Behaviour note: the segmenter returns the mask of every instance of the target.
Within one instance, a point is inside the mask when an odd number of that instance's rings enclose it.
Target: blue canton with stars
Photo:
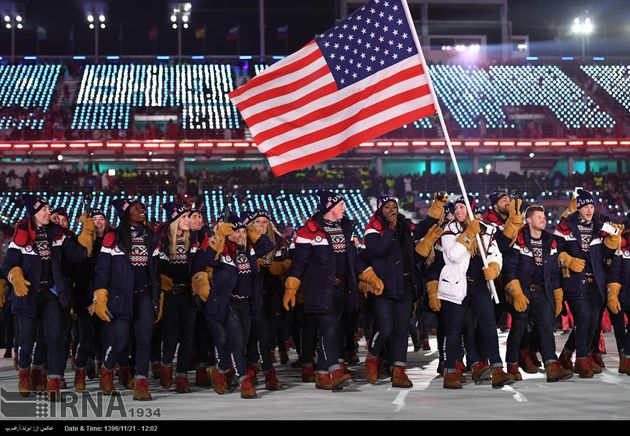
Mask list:
[[[373,0],[354,12],[336,26],[330,29],[315,39],[336,82],[338,89],[342,89],[418,53],[409,27],[401,0]]]

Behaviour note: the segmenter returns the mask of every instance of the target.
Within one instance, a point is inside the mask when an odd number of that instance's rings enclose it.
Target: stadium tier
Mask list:
[[[160,129],[165,130],[165,120],[170,118],[190,138],[222,138],[225,130],[231,130],[230,138],[247,138],[241,118],[228,97],[228,93],[264,69],[266,65],[245,66],[226,64],[84,64],[77,75],[78,85],[68,96],[67,84],[75,80],[67,74],[66,65],[0,65],[0,138],[11,130],[40,130],[53,121],[44,117],[55,91],[69,98],[69,120],[59,120],[62,137],[56,139],[88,138],[92,130],[115,132],[124,131],[126,139],[136,139],[138,130],[150,123],[150,119],[139,122],[138,115],[162,117]],[[448,122],[455,128],[484,135],[486,128],[513,137],[522,137],[518,124],[542,121],[562,128],[567,135],[579,135],[585,129],[599,129],[596,134],[605,135],[613,130],[621,119],[628,117],[630,109],[628,65],[581,65],[578,69],[563,65],[496,65],[488,67],[432,64],[429,69]],[[414,129],[403,132],[412,138],[415,132],[432,129],[435,133],[436,120],[429,118],[413,122]],[[137,139],[162,139],[165,132],[159,133]],[[603,104],[609,100],[619,103],[619,107]],[[59,80],[62,71],[65,79]]]
[[[0,65],[0,130],[16,129],[21,130],[41,130],[44,126],[44,116],[50,105],[53,92],[58,81],[62,65]]]
[[[279,195],[246,191],[245,196],[237,199],[229,206],[238,214],[257,208],[268,209],[276,223],[298,227],[317,209],[317,196],[314,190],[301,190],[294,192],[281,191]],[[85,192],[58,192],[37,192],[38,195],[44,195],[53,207],[63,207],[67,209],[71,229],[80,231],[80,225],[75,221],[83,213],[84,207],[83,200]],[[372,213],[368,199],[357,189],[336,189],[346,198],[347,216],[357,222],[357,229],[363,229]],[[18,198],[23,192],[13,192],[0,195],[0,223],[11,226],[25,215],[24,208],[18,205]],[[165,222],[167,218],[161,204],[174,200],[173,194],[159,193],[137,196],[147,207],[149,220],[155,223]],[[202,200],[206,212],[211,219],[215,220],[223,211],[225,198],[224,192],[220,190],[203,191]],[[111,202],[117,198],[127,197],[123,191],[117,195],[111,195],[96,191],[90,205],[104,211],[110,223],[117,225],[117,220]]]

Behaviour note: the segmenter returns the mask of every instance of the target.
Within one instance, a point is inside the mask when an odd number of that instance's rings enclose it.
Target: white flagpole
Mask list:
[[[428,87],[435,103],[434,104],[452,161],[470,220],[474,220],[474,216],[463,181],[448,131],[446,127],[444,119],[439,102],[431,81],[428,67],[425,60],[410,11],[406,0],[401,0],[412,34],[413,39],[416,46],[422,67],[423,67]],[[488,266],[486,254],[479,234],[476,234],[476,240],[483,263],[484,267]],[[496,304],[500,304],[493,280],[488,280],[487,284],[493,299]]]

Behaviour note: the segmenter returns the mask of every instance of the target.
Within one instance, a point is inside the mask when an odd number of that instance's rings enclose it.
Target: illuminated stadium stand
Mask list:
[[[487,128],[499,128],[506,129],[514,127],[509,121],[504,110],[505,106],[540,106],[548,108],[566,128],[613,128],[615,123],[613,117],[604,111],[568,76],[556,65],[534,66],[491,66],[486,70],[474,66],[448,65],[430,65],[430,72],[438,95],[446,108],[461,128],[477,128],[479,117],[485,118]]]
[[[240,123],[236,110],[226,95],[234,88],[230,65],[205,64],[185,65],[128,65],[107,64],[103,65],[86,65],[77,98],[75,111],[72,123],[72,129],[130,129],[131,108],[182,108],[182,128],[189,130],[227,129],[239,128]]]
[[[579,67],[592,79],[620,104],[628,111],[630,111],[630,65],[583,65]]]
[[[50,105],[53,92],[61,71],[61,65],[0,65],[0,109],[19,109],[9,113],[3,111],[0,115],[0,130],[5,130],[13,128],[20,130],[41,130],[44,125],[44,116]]]
[[[258,193],[246,191],[244,203],[236,202],[232,205],[233,211],[239,214],[243,213],[243,205],[248,210],[262,208],[268,210],[272,215],[275,223],[290,225],[294,227],[301,225],[307,217],[316,211],[318,202],[315,190],[303,190],[295,192],[287,192],[281,191],[278,197],[268,193]],[[84,193],[68,191],[51,193],[40,192],[36,194],[46,196],[52,207],[64,206],[68,212],[71,230],[79,230],[80,225],[75,221],[83,212],[83,206],[82,201]],[[372,213],[369,203],[359,189],[336,189],[335,192],[340,192],[346,199],[347,216],[356,221],[357,229],[364,229]],[[9,192],[0,196],[0,223],[11,225],[25,216],[25,209],[16,205],[17,197],[26,192]],[[165,202],[174,200],[173,195],[163,192],[150,195],[141,195],[137,197],[144,203],[148,210],[148,219],[155,223],[165,222],[167,218],[161,206]],[[223,210],[224,204],[224,192],[220,190],[212,190],[203,192],[203,202],[209,217],[215,220]],[[119,195],[111,195],[100,192],[95,192],[91,205],[99,208],[105,212],[110,223],[116,225],[117,221],[111,201],[121,197],[126,197],[124,192]]]

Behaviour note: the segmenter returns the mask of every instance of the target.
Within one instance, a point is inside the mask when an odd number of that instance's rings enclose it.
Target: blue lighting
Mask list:
[[[106,57],[107,60],[119,60],[120,58],[120,56],[113,56],[111,55]]]
[[[565,56],[561,57],[561,60],[566,61],[573,61],[574,59],[574,57],[572,56]]]
[[[26,60],[37,60],[37,56],[24,56],[23,59]]]
[[[169,60],[170,58],[170,56],[166,56],[160,55],[155,57],[157,58],[155,59],[160,60]]]
[[[533,61],[537,61],[538,59],[538,57],[536,56],[530,56],[526,57],[526,60]]]
[[[238,59],[243,60],[251,60],[252,58],[252,56],[250,55],[243,55],[238,57],[240,58]]]
[[[601,56],[595,56],[597,57],[593,57],[593,61],[604,61],[605,59],[605,57]]]
[[[272,59],[275,60],[279,60],[284,59],[285,56],[281,56],[277,55],[276,56],[272,56]]]
[[[86,60],[86,56],[80,56],[76,55],[78,56],[73,56],[73,60]]]
[[[205,58],[205,56],[201,55],[196,55],[191,57],[192,60],[204,60]]]

